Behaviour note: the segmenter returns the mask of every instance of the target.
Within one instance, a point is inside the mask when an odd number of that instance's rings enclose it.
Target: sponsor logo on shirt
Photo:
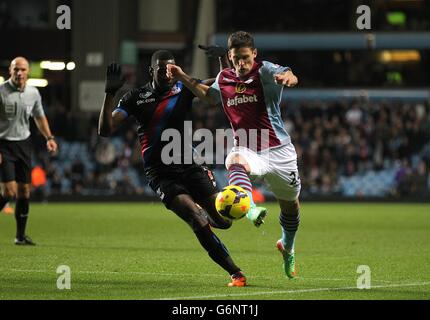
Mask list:
[[[259,102],[258,101],[257,95],[250,96],[248,95],[243,95],[241,96],[236,96],[233,98],[229,98],[227,101],[227,105],[228,107],[241,105],[242,104]]]
[[[147,99],[148,97],[152,95],[152,92],[147,92],[145,93],[141,93],[139,94],[139,98],[143,99]]]
[[[181,92],[181,88],[176,85],[172,88],[171,93],[173,95],[175,95]]]
[[[156,101],[156,99],[154,98],[149,98],[151,99],[139,100],[135,103],[138,105],[138,106],[142,104],[152,103]]]
[[[242,83],[239,83],[237,84],[235,89],[236,93],[241,94],[245,92],[247,88],[246,89],[246,85]]]

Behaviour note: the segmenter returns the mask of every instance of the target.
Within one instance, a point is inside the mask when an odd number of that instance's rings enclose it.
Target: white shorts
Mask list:
[[[266,182],[277,199],[289,201],[294,201],[299,197],[301,186],[297,163],[297,155],[293,143],[289,144],[259,152],[259,154],[245,147],[234,147],[228,155],[226,159],[226,167],[234,156],[239,155],[247,162],[250,168],[250,177],[261,177]]]

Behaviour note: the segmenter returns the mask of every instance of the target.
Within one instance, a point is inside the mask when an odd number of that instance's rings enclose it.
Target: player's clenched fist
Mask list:
[[[287,86],[288,87],[292,87],[296,86],[298,82],[298,78],[295,76],[291,70],[287,70],[289,71],[279,74],[277,74],[273,77],[275,78],[275,82],[281,85]]]
[[[179,66],[171,64],[167,64],[166,67],[166,75],[168,79],[170,79],[177,80],[179,76],[184,74],[183,70]]]
[[[52,155],[55,155],[58,149],[58,146],[54,139],[49,139],[46,144],[48,152]]]

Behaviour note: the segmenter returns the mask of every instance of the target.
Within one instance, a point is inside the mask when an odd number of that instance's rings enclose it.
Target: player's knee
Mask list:
[[[171,206],[170,204],[170,209],[173,211],[192,228],[193,231],[202,227],[208,224],[208,220],[201,214],[201,210],[199,208],[194,202],[188,195],[179,195],[173,200]]]
[[[15,188],[9,187],[5,187],[2,193],[3,198],[8,199],[6,200],[11,201],[15,199],[17,195],[16,192]]]
[[[226,164],[227,169],[230,170],[231,167],[237,165],[244,167],[247,172],[250,172],[250,167],[248,163],[241,155],[237,154],[228,158]]]
[[[208,219],[200,214],[200,212],[197,213],[193,212],[191,217],[188,223],[194,232],[195,232],[209,225],[209,223]]]
[[[233,222],[229,219],[225,218],[220,215],[216,209],[215,204],[215,203],[217,195],[216,193],[208,198],[201,201],[201,207],[197,205],[200,209],[202,214],[205,215],[211,227],[219,229],[227,229],[231,227],[232,223]]]
[[[18,186],[17,191],[17,195],[16,193],[17,198],[25,199],[29,199],[30,197],[30,187],[26,185],[24,186]]]

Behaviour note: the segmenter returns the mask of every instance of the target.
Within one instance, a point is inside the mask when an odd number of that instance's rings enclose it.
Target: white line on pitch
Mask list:
[[[319,292],[326,291],[333,291],[350,290],[354,289],[358,291],[362,291],[354,287],[325,288],[303,289],[295,290],[273,291],[251,292],[247,293],[229,294],[220,294],[201,296],[174,297],[168,298],[156,299],[159,300],[175,300],[198,299],[221,298],[238,297],[243,297],[261,295],[276,295],[280,294],[301,293]],[[372,286],[370,290],[377,288],[407,287],[414,286],[423,286],[430,285],[430,282],[422,282],[420,283],[398,284],[384,285]]]
[[[160,276],[173,277],[177,276],[190,277],[200,276],[209,277],[226,277],[222,274],[197,274],[175,273],[153,273],[149,272],[129,271],[88,271],[84,270],[78,271],[73,271],[71,272],[82,274],[105,274],[120,275],[129,274],[133,275],[154,276]],[[325,278],[303,277],[299,276],[295,279],[302,280],[327,281],[329,282],[334,281],[346,281],[350,283],[351,279],[343,278]],[[23,273],[50,273],[54,271],[50,270],[44,270],[22,269],[0,269],[0,271],[25,272]],[[273,279],[273,277],[265,276],[260,276],[250,276],[249,279]],[[392,284],[392,281],[372,279],[373,282],[378,282]]]
[[[175,273],[153,273],[149,272],[129,271],[87,271],[85,270],[75,271],[71,271],[75,273],[88,274],[111,274],[118,275],[127,274],[163,276],[176,276],[193,277],[197,276],[214,277],[226,277],[222,274],[197,274]],[[330,281],[351,281],[351,279],[341,278],[324,278],[302,277],[298,276],[297,279],[302,280]],[[10,269],[8,270],[4,269],[0,269],[2,271],[22,272],[33,273],[49,273],[54,272],[51,270],[43,270],[21,269]],[[263,279],[273,279],[273,277],[265,276],[251,276],[248,278]],[[372,281],[376,282],[380,282],[393,283],[390,281],[380,280],[372,279]]]

